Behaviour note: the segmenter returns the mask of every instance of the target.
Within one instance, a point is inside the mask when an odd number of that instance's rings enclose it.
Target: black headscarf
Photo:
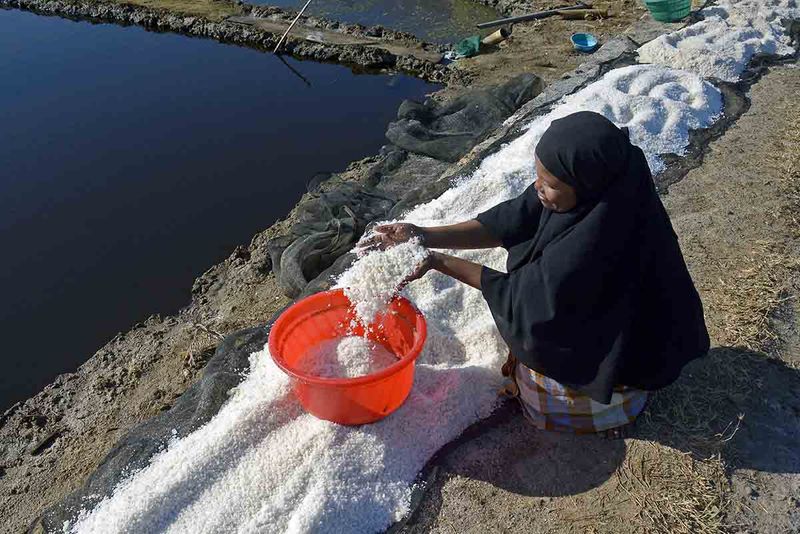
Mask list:
[[[581,112],[553,122],[536,147],[536,156],[549,172],[575,188],[579,204],[569,212],[557,213],[543,207],[532,185],[520,196],[478,215],[478,220],[508,248],[508,274],[484,268],[481,279],[482,290],[502,336],[521,363],[603,403],[609,403],[614,386],[623,385],[652,390],[674,382],[685,363],[706,353],[709,345],[700,299],[691,280],[667,214],[658,197],[643,152],[629,142],[627,134],[597,113]]]
[[[534,153],[547,170],[562,181],[575,188],[579,200],[583,203],[596,199],[618,176],[625,172],[634,147],[630,144],[627,132],[619,129],[603,116],[593,112],[583,111],[553,121],[538,143]]]

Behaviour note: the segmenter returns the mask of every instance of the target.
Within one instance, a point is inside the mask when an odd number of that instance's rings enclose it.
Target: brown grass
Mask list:
[[[780,214],[789,225],[795,239],[800,238],[800,187],[800,117],[793,106],[797,103],[784,101],[783,106],[788,114],[793,118],[789,127],[785,129],[776,150],[777,156],[783,165],[784,179],[779,185],[782,194],[786,201]]]
[[[716,271],[720,274],[715,284],[705,287],[703,293],[707,314],[714,316],[717,323],[715,336],[718,343],[729,346],[739,346],[758,351],[765,350],[776,341],[777,336],[770,322],[770,316],[792,297],[788,293],[788,274],[798,268],[798,262],[786,249],[786,244],[773,241],[760,241],[753,244],[745,256],[716,261]]]
[[[219,344],[224,338],[223,334],[200,323],[194,323],[195,335],[190,341],[187,347],[181,353],[184,364],[186,367],[195,371],[201,369],[211,357]]]
[[[642,531],[676,534],[708,534],[721,532],[725,511],[729,505],[727,481],[723,463],[718,455],[705,460],[697,460],[691,455],[650,442],[632,443],[623,465],[616,471],[619,490],[639,508],[636,519]]]
[[[711,256],[700,287],[707,315],[714,323],[713,336],[718,345],[743,349],[716,349],[706,361],[689,367],[685,379],[653,397],[651,407],[640,419],[638,431],[642,441],[630,441],[626,460],[617,472],[617,505],[633,505],[632,529],[647,532],[712,534],[737,530],[730,517],[738,505],[730,497],[730,481],[725,456],[731,454],[725,447],[736,433],[745,414],[737,413],[747,402],[748,393],[759,389],[766,354],[780,355],[780,338],[771,320],[779,311],[793,304],[797,289],[793,284],[800,266],[797,243],[800,235],[800,116],[787,109],[793,120],[777,138],[781,140],[773,150],[783,167],[783,177],[777,187],[782,209],[764,216],[774,218],[772,234],[757,242],[730,250],[731,257],[715,260]]]

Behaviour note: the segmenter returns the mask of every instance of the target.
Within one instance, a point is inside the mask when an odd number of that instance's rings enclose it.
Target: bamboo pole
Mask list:
[[[274,49],[273,53],[277,54],[280,47],[283,43],[288,34],[303,14],[306,9],[313,0],[307,0],[306,4],[302,8],[282,36]]]
[[[505,28],[501,27],[500,29],[482,39],[481,43],[485,45],[496,45],[508,38],[511,34],[511,32]]]
[[[576,9],[586,9],[592,7],[584,2],[580,2],[575,5],[567,7],[552,9],[524,15],[505,18],[477,24],[476,28],[483,29],[506,24],[535,20],[557,15],[562,11],[566,11]]]
[[[576,9],[574,10],[564,10],[559,12],[559,14],[563,19],[574,20],[572,19],[597,18],[609,18],[609,11],[606,9]]]

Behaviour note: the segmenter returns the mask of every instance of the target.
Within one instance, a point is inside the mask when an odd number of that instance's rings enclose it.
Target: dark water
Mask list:
[[[383,134],[402,97],[420,98],[435,87],[404,76],[355,76],[343,67],[288,61],[311,82],[310,88],[274,56],[209,41],[110,25],[96,25],[0,9],[0,330],[3,364],[0,379],[0,409],[34,393],[60,372],[72,371],[115,334],[153,313],[172,313],[189,302],[192,280],[291,209],[315,172],[340,170],[350,161],[376,152],[384,141]]]
[[[377,25],[412,33],[424,40],[435,42],[455,42],[468,36],[489,33],[475,29],[477,23],[496,19],[501,17],[498,12],[473,0],[314,0],[304,13],[352,23],[360,23],[368,26]],[[251,3],[279,6],[299,11],[305,4],[306,0],[250,0]]]

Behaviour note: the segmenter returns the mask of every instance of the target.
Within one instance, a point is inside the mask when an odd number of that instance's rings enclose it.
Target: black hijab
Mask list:
[[[691,280],[667,214],[658,197],[643,152],[631,144],[626,133],[597,113],[582,112],[554,121],[536,147],[536,156],[549,172],[575,188],[578,202],[575,208],[562,214],[542,207],[533,185],[517,198],[501,204],[478,216],[478,220],[508,248],[508,274],[485,268],[482,274],[482,291],[501,334],[513,353],[523,364],[601,402],[609,403],[614,386],[623,385],[652,390],[673,383],[685,363],[706,353],[709,345],[700,299]]]
[[[603,116],[593,112],[583,111],[553,121],[538,143],[534,153],[545,168],[562,181],[575,188],[579,201],[586,203],[598,197],[619,176],[625,172],[634,147],[630,143],[627,132],[619,129]]]

